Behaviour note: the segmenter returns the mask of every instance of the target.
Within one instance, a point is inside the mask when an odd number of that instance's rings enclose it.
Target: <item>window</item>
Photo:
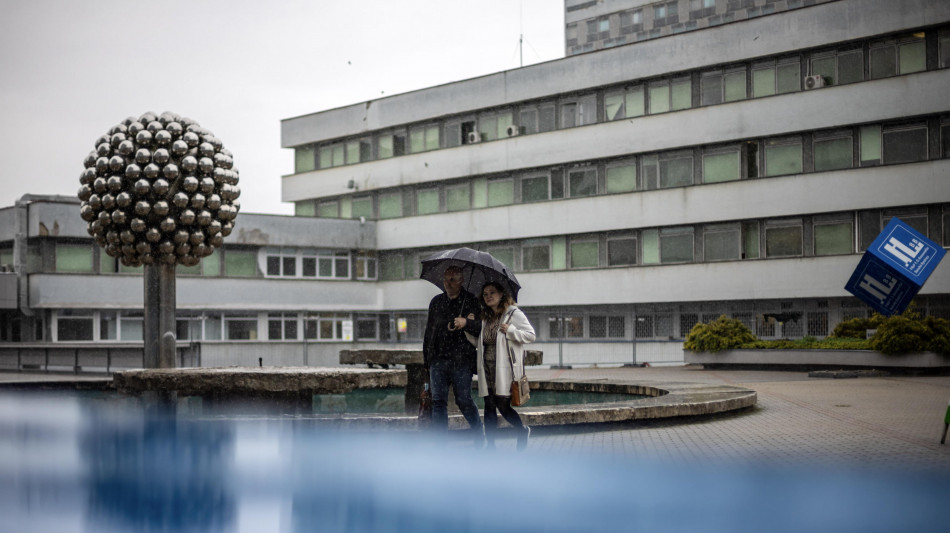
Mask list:
[[[446,187],[446,208],[449,212],[466,210],[471,208],[470,187],[469,183]]]
[[[323,169],[343,165],[345,160],[344,155],[344,143],[336,143],[331,145],[326,145],[319,148],[318,157],[319,168]]]
[[[746,81],[746,70],[742,68],[724,72],[719,70],[702,74],[701,80],[701,105],[712,105],[741,100],[747,98]]]
[[[355,321],[355,331],[354,331],[356,340],[376,340],[378,337],[378,329],[383,317],[379,317],[371,315],[358,315]],[[385,323],[388,325],[388,319]]]
[[[659,230],[655,229],[641,231],[641,239],[642,251],[641,258],[642,264],[660,264],[659,245]]]
[[[680,328],[679,333],[679,338],[685,338],[696,324],[699,323],[699,315],[696,313],[681,313],[679,316],[679,324]]]
[[[616,193],[627,192],[636,190],[637,172],[636,162],[630,161],[629,163],[606,167],[606,193]]]
[[[340,215],[340,210],[339,201],[335,200],[331,201],[327,201],[318,203],[316,213],[317,217],[326,218],[338,218]]]
[[[316,166],[316,161],[315,157],[316,153],[315,149],[313,145],[305,145],[307,146],[295,147],[295,173],[301,173],[315,170]]]
[[[270,313],[268,316],[268,340],[298,340],[298,332],[297,315],[294,313]]]
[[[770,62],[754,64],[752,68],[753,95],[755,98],[797,91],[801,90],[801,75],[798,57],[790,60],[783,60],[779,62]]]
[[[56,326],[57,340],[61,342],[66,341],[90,341],[94,340],[93,334],[94,330],[93,317],[93,312],[89,310],[81,310],[63,309],[56,312]]]
[[[643,27],[643,14],[642,9],[635,9],[637,10],[622,12],[620,15],[621,34],[627,34],[642,31]]]
[[[759,222],[742,222],[743,240],[743,259],[757,259],[759,256],[760,243],[759,242]]]
[[[579,197],[596,195],[597,191],[597,172],[595,168],[585,168],[568,171],[569,193],[570,197]]]
[[[365,219],[373,219],[373,200],[371,196],[361,197],[353,198],[351,204],[351,218],[356,219],[364,218]]]
[[[402,255],[396,254],[384,254],[380,256],[380,278],[387,281],[404,279],[404,260]]]
[[[803,233],[801,220],[795,219],[796,220],[776,221],[770,221],[766,223],[765,233],[766,245],[766,257],[784,257],[801,256],[803,248]]]
[[[550,337],[555,338],[582,338],[584,335],[584,317],[581,315],[568,315],[563,317],[550,316],[548,320]]]
[[[652,82],[648,85],[649,95],[649,113],[654,114],[684,109],[691,107],[691,82],[690,78],[682,78],[674,80],[664,80]]]
[[[817,172],[851,168],[853,164],[853,140],[849,133],[847,136],[838,136],[820,137],[816,136],[814,143],[814,170]]]
[[[660,230],[660,259],[662,263],[674,263],[689,262],[693,261],[693,227],[677,227],[675,228],[664,228]]]
[[[650,338],[654,336],[654,327],[653,329],[654,322],[652,314],[643,314],[641,315],[637,315],[635,321],[635,332],[636,338]]]
[[[362,252],[357,254],[354,260],[356,271],[356,279],[365,280],[373,280],[377,279],[376,257],[374,252]]]
[[[653,4],[654,18],[653,28],[657,28],[663,26],[675,24],[678,22],[678,6],[676,1],[659,4]]]
[[[480,116],[478,120],[478,130],[482,141],[488,141],[507,137],[507,132],[508,126],[512,125],[512,113],[508,111],[506,112]]]
[[[740,149],[737,147],[730,147],[727,149],[720,149],[704,151],[703,156],[703,175],[702,179],[703,183],[714,183],[737,180],[741,178],[740,169]]]
[[[807,333],[809,336],[822,337],[827,336],[829,330],[828,315],[828,311],[821,311],[819,312],[809,312],[806,314],[807,326]]]
[[[317,256],[317,264],[318,266],[317,277],[325,279],[348,279],[350,276],[349,268],[350,256],[349,252],[318,251]]]
[[[490,179],[487,184],[487,204],[489,207],[513,204],[514,200],[514,184],[512,178]]]
[[[296,277],[297,273],[297,262],[296,258],[297,252],[295,248],[282,248],[280,249],[271,249],[266,251],[266,276],[275,276]]]
[[[921,126],[907,126],[884,129],[882,142],[883,154],[883,162],[889,164],[915,162],[928,160],[928,131],[926,125]]]
[[[436,188],[430,188],[428,189],[420,189],[416,190],[416,215],[425,215],[439,212],[439,190]]]
[[[93,248],[86,244],[72,244],[57,242],[55,245],[55,272],[93,272]]]
[[[489,247],[485,250],[511,270],[513,269],[514,263],[514,249],[509,246],[504,246],[500,247]]]
[[[605,95],[605,116],[608,121],[641,116],[645,114],[645,94],[643,86],[637,86],[611,92],[609,90]]]
[[[803,168],[802,146],[800,138],[769,140],[765,142],[765,162],[766,176],[775,176],[801,173]]]
[[[944,31],[939,34],[938,43],[938,68],[946,68],[950,67],[950,32]]]
[[[416,153],[440,148],[439,147],[439,137],[440,129],[438,125],[430,125],[428,126],[417,126],[409,130],[409,149],[410,153]]]
[[[709,262],[716,261],[735,260],[740,258],[740,224],[730,223],[732,224],[717,224],[705,226],[703,230],[703,238],[704,260]]]
[[[715,14],[716,6],[716,0],[690,0],[690,19],[695,19],[708,17]]]
[[[522,203],[527,203],[541,201],[545,201],[550,199],[549,183],[550,179],[546,174],[542,176],[536,176],[524,177],[520,179],[521,189],[521,199]]]
[[[381,193],[379,196],[379,218],[384,219],[401,217],[403,214],[403,201],[402,194],[398,192],[393,193]]]
[[[530,134],[552,131],[556,128],[555,121],[555,105],[551,103],[522,107],[519,111],[519,125],[523,133]]]
[[[881,148],[882,128],[878,125],[865,126],[860,128],[860,160],[862,166],[868,166],[880,164],[881,160]]]
[[[607,256],[608,266],[624,266],[636,264],[636,257],[637,239],[631,236],[629,237],[618,237],[608,238],[607,243]]]
[[[869,62],[870,78],[875,79],[918,72],[926,70],[926,57],[925,34],[922,32],[898,39],[893,39],[871,43],[869,51]]]
[[[918,211],[914,209],[889,209],[883,211],[882,222],[882,227],[885,227],[890,222],[892,218],[897,217],[902,221],[924,235],[929,235],[929,231],[928,216],[926,211]]]
[[[535,270],[547,270],[551,268],[551,247],[549,242],[528,240],[522,246],[522,270],[528,271]]]
[[[816,217],[814,224],[814,254],[818,256],[844,254],[853,253],[854,245],[854,224],[850,217],[824,218]]]
[[[584,240],[572,241],[570,245],[570,263],[572,268],[595,268],[599,266],[599,244],[597,240],[594,239],[590,240]]]
[[[682,151],[655,155],[650,155],[642,157],[644,189],[650,190],[658,188],[665,188],[693,185],[693,163],[691,151]]]
[[[349,319],[349,315],[345,313],[308,313],[304,319],[304,338],[310,340],[322,340],[327,341],[343,339],[343,321]]]
[[[592,94],[588,95],[580,96],[568,100],[562,101],[559,106],[560,116],[560,128],[568,128],[595,123],[597,119],[596,114],[596,95]]]
[[[225,340],[258,340],[258,331],[257,315],[249,313],[247,314],[225,314],[224,318]]]
[[[864,81],[864,53],[861,49],[845,51],[835,51],[814,55],[811,60],[811,75],[821,75],[827,85],[839,85]]]
[[[625,337],[625,321],[623,316],[614,316],[592,315],[588,318],[589,338],[621,338]]]
[[[255,277],[258,275],[257,262],[257,253],[254,251],[226,249],[224,257],[225,261],[225,276],[232,277]]]
[[[312,201],[305,201],[301,202],[295,202],[294,205],[295,211],[293,216],[306,217],[314,217],[316,214],[315,203]]]

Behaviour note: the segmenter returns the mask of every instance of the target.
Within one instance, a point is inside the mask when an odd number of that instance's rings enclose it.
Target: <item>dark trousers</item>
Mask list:
[[[506,396],[499,396],[495,395],[494,391],[489,391],[489,395],[484,398],[484,419],[486,439],[491,445],[494,441],[498,423],[497,414],[499,411],[506,421],[519,431],[524,431],[524,425],[519,415],[510,404],[510,397]]]
[[[466,363],[458,362],[448,359],[436,360],[430,364],[430,383],[432,399],[432,421],[431,428],[435,430],[446,430],[448,424],[447,403],[450,384],[454,390],[456,404],[472,429],[481,430],[481,422],[476,405],[471,395],[472,387],[472,374],[470,366]]]

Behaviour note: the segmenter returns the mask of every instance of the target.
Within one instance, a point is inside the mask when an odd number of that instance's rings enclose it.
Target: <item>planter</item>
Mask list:
[[[929,352],[914,353],[899,355],[887,355],[871,350],[778,349],[742,349],[717,352],[696,352],[684,350],[684,356],[686,364],[701,364],[708,367],[732,365],[753,366],[835,367],[874,368],[898,368],[931,369],[950,368],[950,356]]]

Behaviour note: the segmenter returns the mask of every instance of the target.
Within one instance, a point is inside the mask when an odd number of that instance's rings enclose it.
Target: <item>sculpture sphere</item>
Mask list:
[[[129,266],[159,263],[193,266],[223,244],[223,237],[229,233],[239,209],[239,171],[233,167],[233,156],[213,134],[193,120],[168,112],[159,115],[149,112],[137,117],[129,117],[95,140],[92,151],[84,158],[84,169],[80,176],[80,215],[87,224],[87,231],[106,252]]]

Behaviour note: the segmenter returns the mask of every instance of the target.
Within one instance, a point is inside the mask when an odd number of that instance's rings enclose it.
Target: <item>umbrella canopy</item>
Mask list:
[[[464,247],[435,253],[421,261],[422,267],[420,278],[431,282],[443,291],[443,275],[450,266],[456,266],[462,269],[463,277],[463,285],[469,292],[479,291],[486,282],[497,281],[516,299],[521,287],[515,276],[508,267],[488,253]]]

